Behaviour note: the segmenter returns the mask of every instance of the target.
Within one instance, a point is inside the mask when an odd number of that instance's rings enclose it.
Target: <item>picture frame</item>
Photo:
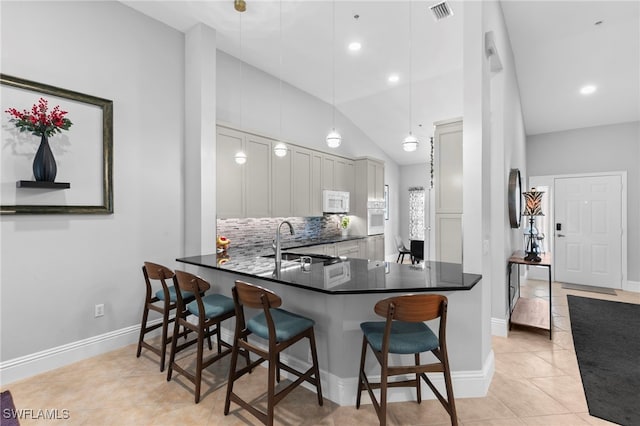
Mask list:
[[[113,101],[98,97],[0,73],[1,126],[2,130],[0,164],[0,214],[113,214]],[[52,107],[59,105],[61,110],[67,111],[73,125],[69,130],[50,137],[50,145],[58,164],[57,179],[69,182],[37,182],[32,180],[31,167],[40,137],[19,130],[9,121],[11,117],[5,111],[9,108],[28,109],[41,98],[45,98]]]
[[[385,212],[384,214],[385,220],[389,220],[389,185],[385,184],[384,187],[384,194],[385,208]]]

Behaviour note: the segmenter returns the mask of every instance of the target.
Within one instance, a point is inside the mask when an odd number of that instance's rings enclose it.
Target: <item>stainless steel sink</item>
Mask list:
[[[325,255],[311,254],[284,252],[282,255],[282,261],[289,261],[300,262],[300,258],[304,256],[311,258],[311,263],[314,264],[319,264],[319,263],[327,265],[342,261],[339,258]],[[275,254],[267,255],[261,257],[270,258],[274,258]]]

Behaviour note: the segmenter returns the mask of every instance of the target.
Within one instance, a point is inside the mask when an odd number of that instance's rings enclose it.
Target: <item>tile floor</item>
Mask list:
[[[48,421],[23,419],[20,424],[123,425],[232,425],[259,424],[255,418],[232,403],[230,416],[223,416],[228,361],[228,357],[208,369],[204,378],[201,402],[194,405],[191,383],[176,374],[171,382],[166,382],[166,373],[159,373],[157,356],[145,350],[141,358],[135,358],[136,345],[131,345],[114,351],[8,385],[18,408],[68,410],[69,419]],[[553,283],[553,341],[549,340],[547,332],[513,328],[507,338],[493,337],[496,371],[487,396],[483,398],[456,399],[460,425],[603,425],[611,423],[589,416],[571,336],[566,295],[570,294],[640,304],[640,293],[619,292],[616,296],[562,289],[559,283]],[[298,387],[275,408],[277,425],[376,425],[378,421],[371,405],[364,405],[358,410],[353,407],[341,407],[326,400],[323,407],[319,407],[314,393]],[[390,404],[388,417],[390,425],[449,425],[449,417],[436,400],[427,400],[420,404],[408,402]],[[251,392],[257,406],[264,406],[265,369],[261,368],[243,378],[244,384],[237,383],[247,392]],[[523,295],[548,298],[546,281],[527,281],[522,288]],[[186,354],[184,359],[188,364],[191,354]]]

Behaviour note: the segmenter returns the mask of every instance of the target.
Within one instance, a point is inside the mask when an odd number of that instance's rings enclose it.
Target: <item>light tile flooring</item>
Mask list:
[[[176,374],[171,382],[166,382],[166,373],[159,373],[157,357],[146,350],[140,359],[135,357],[135,344],[9,385],[18,409],[69,409],[69,419],[47,421],[23,419],[20,424],[127,425],[234,425],[259,424],[256,419],[233,403],[229,417],[223,415],[228,362],[228,357],[207,369],[204,379],[202,401],[196,405],[193,401],[193,385]],[[460,425],[605,425],[611,423],[589,416],[572,341],[566,295],[570,294],[640,304],[640,293],[619,292],[616,296],[564,289],[557,283],[553,283],[553,341],[549,340],[547,332],[513,328],[507,338],[493,337],[496,370],[488,395],[483,398],[456,399]],[[275,408],[276,425],[373,425],[378,423],[372,405],[364,405],[358,410],[353,407],[341,407],[326,400],[323,407],[319,407],[314,393],[298,387]],[[407,402],[390,404],[388,418],[391,425],[449,425],[449,417],[436,400],[426,400],[421,403]],[[261,367],[238,382],[239,389],[249,393],[257,405],[264,407],[265,369]],[[522,295],[547,298],[547,281],[529,281],[523,284]],[[188,364],[192,354],[186,354],[184,360]]]

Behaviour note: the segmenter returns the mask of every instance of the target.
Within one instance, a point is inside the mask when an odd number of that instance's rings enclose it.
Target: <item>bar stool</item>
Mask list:
[[[457,417],[447,354],[445,334],[447,311],[447,297],[440,295],[415,294],[388,298],[376,303],[374,310],[377,315],[386,317],[386,321],[374,322],[363,322],[360,326],[363,332],[363,338],[356,409],[360,407],[361,393],[365,388],[368,392],[381,425],[386,425],[387,399],[387,389],[391,387],[416,387],[417,401],[421,402],[421,378],[428,385],[450,416],[452,425],[457,425]],[[374,383],[369,381],[364,370],[366,354],[369,345],[381,367],[381,382]],[[414,354],[415,365],[389,366],[389,354]],[[439,372],[444,374],[447,399],[443,397],[427,376],[427,373]],[[431,351],[440,362],[420,364],[420,353]],[[423,322],[440,318],[438,336]],[[389,381],[390,376],[416,374],[412,379]],[[380,389],[380,402],[376,398],[372,389]]]
[[[170,381],[174,369],[183,375],[195,385],[195,403],[199,403],[200,397],[202,371],[216,361],[231,353],[231,345],[221,339],[220,330],[221,322],[235,315],[233,299],[220,294],[203,294],[212,287],[209,283],[196,275],[178,270],[174,274],[174,286],[177,290],[176,317],[174,328],[174,334],[178,333],[179,326],[183,326],[187,333],[192,330],[198,336],[179,345],[177,339],[173,339],[166,381]],[[182,367],[176,362],[176,354],[193,344],[197,344],[195,373],[193,373]],[[217,354],[213,354],[204,360],[204,340],[209,339],[209,348],[211,349],[210,336],[217,335]],[[196,315],[197,324],[186,320],[189,315]],[[189,303],[184,295],[195,295]]]
[[[279,308],[282,303],[281,298],[270,290],[241,281],[236,281],[233,291],[236,316],[236,327],[225,403],[224,414],[228,416],[231,400],[248,411],[266,425],[271,426],[274,420],[274,407],[295,387],[305,381],[315,386],[319,405],[323,406],[323,402],[314,333],[314,321]],[[266,360],[268,365],[267,413],[262,412],[233,392],[234,382]],[[280,362],[280,353],[303,338],[308,338],[311,350],[312,366],[304,373]],[[236,370],[238,354],[241,349],[257,354],[260,359],[239,370]],[[276,392],[275,387],[280,380],[280,368],[298,377],[295,381]],[[269,341],[267,351],[248,341],[247,337],[252,334]],[[244,307],[260,309],[263,311],[245,322]]]
[[[150,262],[144,262],[142,270],[146,286],[146,295],[141,324],[138,344],[136,356],[140,358],[142,347],[148,349],[160,356],[160,372],[164,371],[166,352],[166,347],[173,340],[173,336],[168,336],[168,325],[175,320],[169,318],[170,312],[176,308],[176,291],[174,286],[167,283],[168,280],[173,280],[174,275],[174,271],[169,268],[162,265]],[[148,333],[162,326],[162,335],[159,348],[144,341],[144,336]],[[162,322],[149,326],[147,324],[150,309],[162,314]],[[161,283],[162,288],[153,295],[152,281],[157,281]],[[186,293],[182,296],[188,301],[193,300],[194,296],[190,293]]]

